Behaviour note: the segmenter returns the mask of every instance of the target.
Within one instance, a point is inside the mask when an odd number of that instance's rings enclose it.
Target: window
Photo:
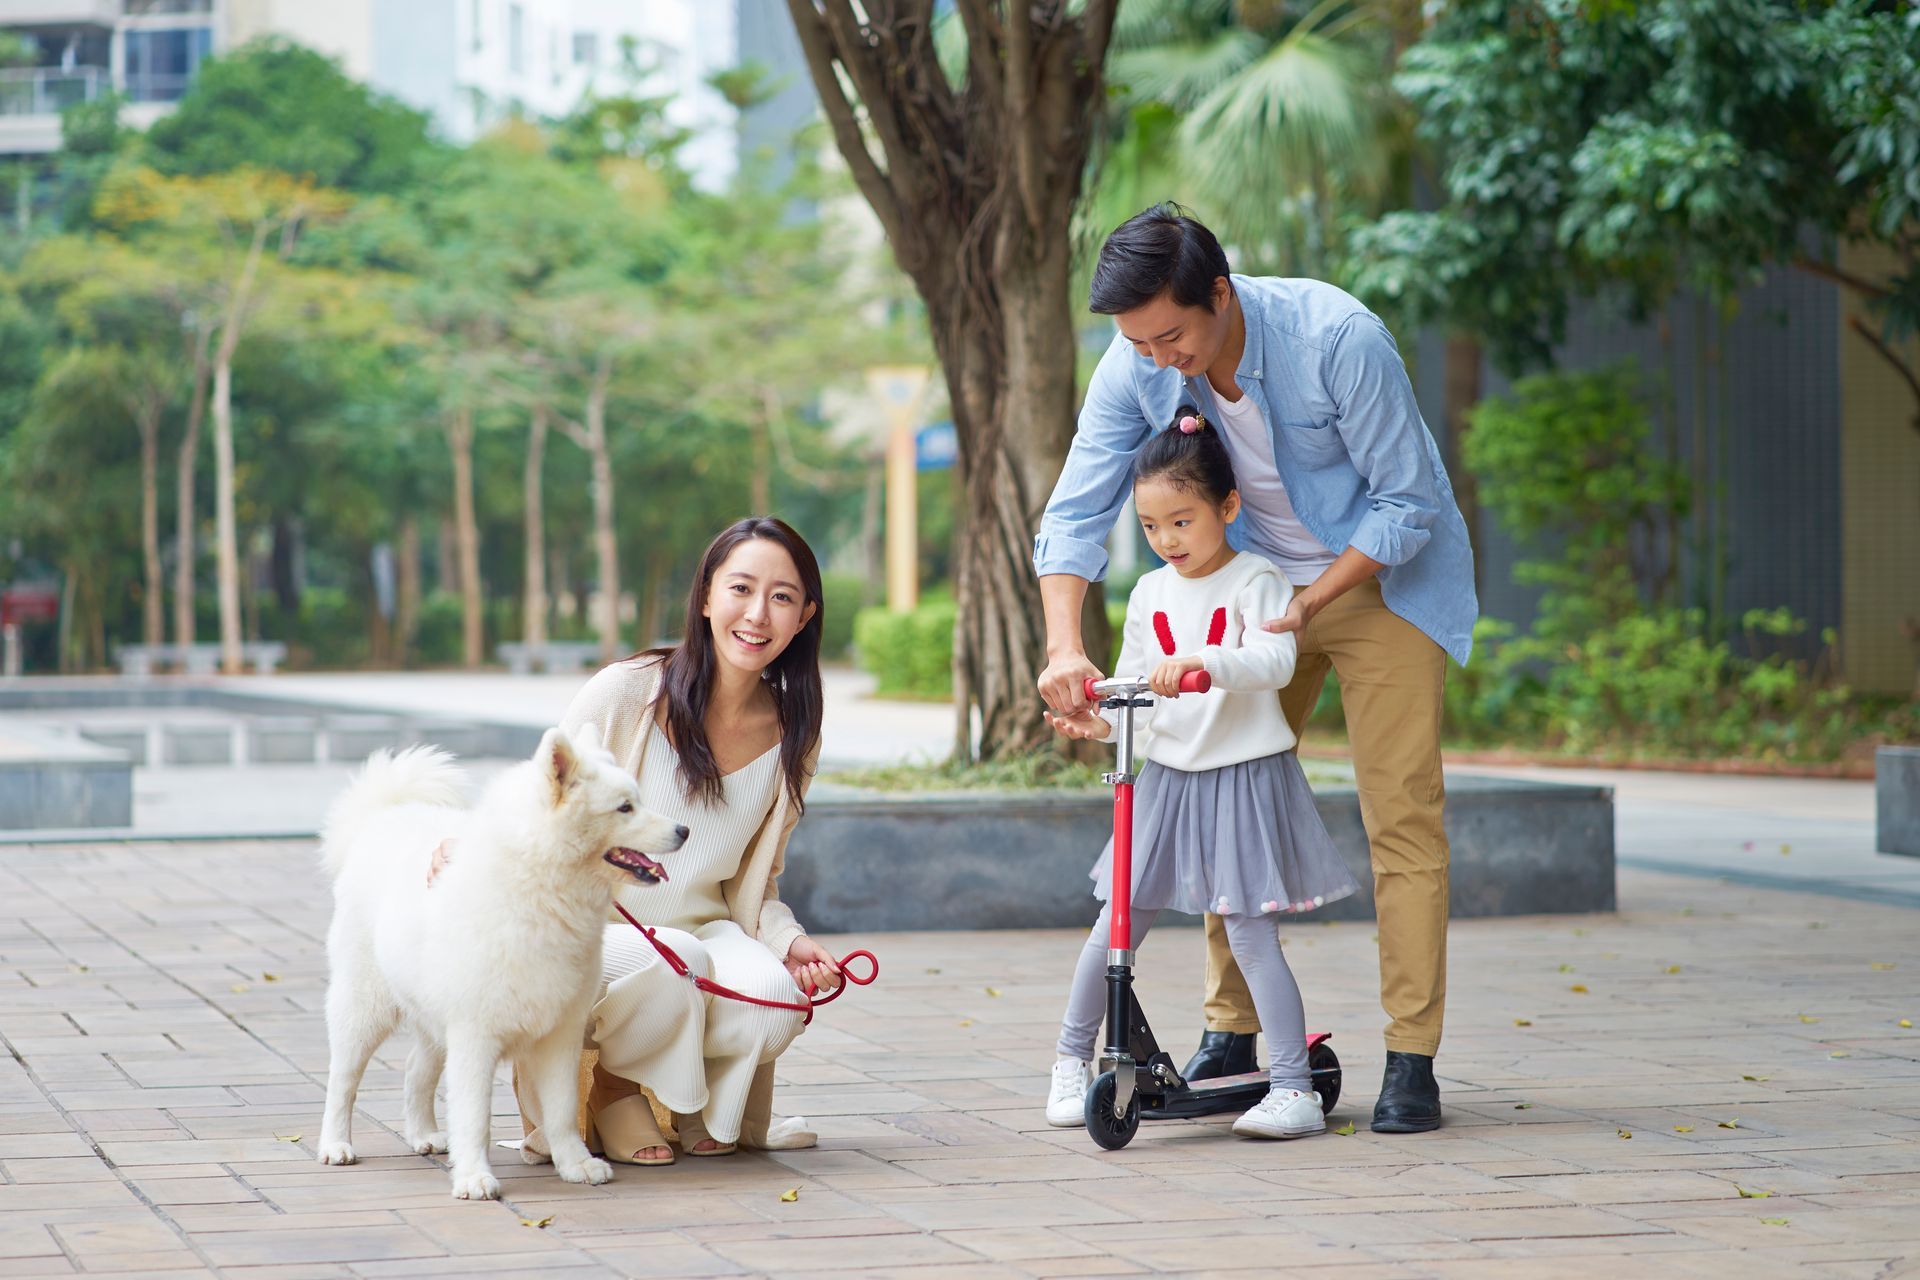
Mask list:
[[[525,69],[524,8],[519,4],[509,4],[508,9],[507,38],[508,42],[508,62],[510,74],[523,76]]]
[[[183,97],[197,65],[211,54],[212,32],[207,26],[178,29],[129,29],[125,35],[125,77],[127,97],[136,102],[171,102]]]
[[[572,59],[575,66],[595,66],[599,62],[597,33],[589,31],[574,32],[572,39]]]

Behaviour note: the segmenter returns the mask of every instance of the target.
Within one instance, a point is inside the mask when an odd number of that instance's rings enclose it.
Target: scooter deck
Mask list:
[[[1142,1120],[1174,1119],[1248,1110],[1266,1096],[1270,1086],[1269,1072],[1262,1070],[1193,1082],[1168,1092],[1159,1106],[1143,1106],[1140,1113]]]

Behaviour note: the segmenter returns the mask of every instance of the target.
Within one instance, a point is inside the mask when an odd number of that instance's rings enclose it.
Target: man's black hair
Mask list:
[[[1178,306],[1211,308],[1214,280],[1231,274],[1227,258],[1215,235],[1179,204],[1169,201],[1154,206],[1120,224],[1103,243],[1092,277],[1088,307],[1092,313],[1112,315],[1131,311],[1167,291]]]

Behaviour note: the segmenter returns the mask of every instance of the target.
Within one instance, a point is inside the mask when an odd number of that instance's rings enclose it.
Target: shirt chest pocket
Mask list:
[[[1345,442],[1329,420],[1281,421],[1275,433],[1277,449],[1297,462],[1316,469],[1350,459]]]

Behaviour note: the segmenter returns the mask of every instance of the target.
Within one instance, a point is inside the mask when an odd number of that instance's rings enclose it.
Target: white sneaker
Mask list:
[[[1083,1060],[1058,1059],[1052,1069],[1051,1085],[1045,1115],[1050,1126],[1066,1128],[1080,1127],[1084,1122],[1085,1095],[1092,1082],[1091,1064]]]
[[[1242,1136],[1287,1139],[1320,1134],[1326,1130],[1320,1096],[1316,1093],[1273,1087],[1259,1104],[1236,1119],[1232,1127],[1234,1134]]]

